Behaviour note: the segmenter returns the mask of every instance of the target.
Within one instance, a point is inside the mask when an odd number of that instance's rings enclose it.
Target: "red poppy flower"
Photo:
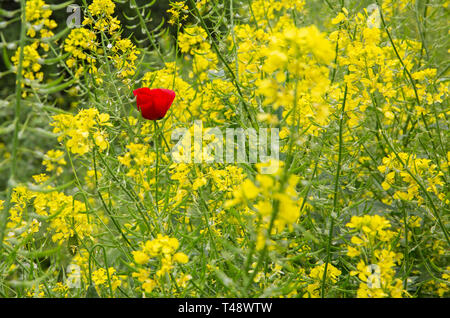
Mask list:
[[[146,87],[140,88],[133,91],[134,96],[136,96],[137,106],[138,109],[141,113],[144,118],[150,120],[158,120],[163,118],[172,104],[175,98],[175,92],[171,90],[167,89],[152,89]]]

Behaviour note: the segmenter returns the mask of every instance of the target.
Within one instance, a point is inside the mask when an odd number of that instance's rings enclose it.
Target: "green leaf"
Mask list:
[[[74,83],[76,82],[76,79],[73,79],[69,81],[53,87],[48,89],[41,89],[40,92],[42,94],[52,94],[63,90],[69,87]]]
[[[49,5],[50,9],[53,11],[63,9],[67,7],[71,4],[75,2],[72,0],[59,4],[53,4]]]

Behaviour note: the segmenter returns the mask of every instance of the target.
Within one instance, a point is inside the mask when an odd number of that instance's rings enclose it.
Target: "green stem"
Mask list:
[[[156,121],[153,121],[154,123],[155,132],[154,137],[154,147],[156,151],[156,157],[155,176],[155,198],[156,210],[159,215],[159,204],[158,181],[158,177],[159,171],[158,173],[160,156],[159,149],[159,130]]]
[[[12,189],[16,184],[17,152],[19,142],[19,138],[18,136],[20,128],[21,103],[22,95],[23,68],[24,50],[26,38],[26,29],[25,0],[20,0],[21,10],[21,26],[19,48],[20,52],[16,75],[15,116],[14,124],[13,145],[10,163],[10,175],[8,185],[8,193],[6,207],[6,211],[1,219],[0,226],[0,250],[3,249],[3,243],[4,233],[6,225],[6,221],[9,216],[9,211],[11,203]]]
[[[330,226],[328,236],[327,248],[326,253],[327,253],[326,258],[322,282],[321,291],[321,295],[323,299],[325,296],[325,286],[326,282],[328,265],[330,261],[331,257],[331,246],[333,234],[335,217],[332,215],[336,213],[336,219],[339,215],[338,206],[338,192],[341,167],[342,156],[343,140],[343,124],[344,122],[345,108],[348,88],[346,84],[345,88],[342,106],[340,115],[339,126],[339,148],[337,168],[335,179],[333,205],[333,209],[329,216],[330,218]]]

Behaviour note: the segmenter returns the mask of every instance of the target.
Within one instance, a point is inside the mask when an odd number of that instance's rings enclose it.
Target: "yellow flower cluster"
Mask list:
[[[391,226],[390,222],[385,218],[378,215],[371,216],[369,215],[365,215],[363,216],[353,216],[350,221],[346,226],[360,233],[360,236],[352,236],[351,242],[359,247],[367,247],[373,245],[376,240],[384,242],[389,242],[393,237],[396,233],[386,229]],[[360,255],[361,251],[360,250],[350,249],[348,255],[351,256],[356,256]]]
[[[107,140],[107,132],[101,127],[112,126],[109,121],[110,117],[109,114],[101,113],[95,108],[81,110],[76,116],[65,114],[55,115],[51,124],[54,127],[53,132],[59,135],[57,140],[61,142],[65,139],[65,145],[72,153],[82,155],[91,151],[94,145],[98,147],[99,151],[103,151],[106,150],[109,144]]]
[[[133,76],[136,71],[136,64],[137,57],[140,53],[130,39],[122,39],[120,33],[120,21],[114,16],[115,4],[110,0],[95,0],[89,5],[88,10],[91,16],[83,20],[84,27],[72,29],[65,42],[64,50],[72,55],[66,62],[69,67],[75,70],[75,77],[77,78],[86,71],[90,74],[93,74],[96,83],[100,85],[103,81],[104,72],[98,67],[103,62],[109,63],[110,59],[117,70],[117,76],[123,79],[126,84],[130,84],[128,78]],[[103,48],[104,39],[100,40],[97,37],[99,32],[108,34],[110,38]],[[109,60],[102,62],[102,58]]]
[[[115,291],[122,283],[116,272],[116,271],[113,267],[109,267],[107,272],[104,268],[99,268],[99,269],[92,272],[92,280],[95,286],[96,286],[97,292],[99,291],[99,287],[106,285],[111,286],[112,291]]]
[[[325,268],[325,264],[320,264],[322,265],[318,265],[311,269],[309,276],[309,278],[313,280],[313,282],[309,283],[306,288],[307,292],[302,297],[309,298],[316,298],[320,297],[320,290],[322,285]],[[337,268],[331,264],[328,264],[327,269],[327,279],[326,284],[336,284],[342,272]]]
[[[40,71],[42,67],[41,63],[42,63],[41,57],[38,51],[39,42],[33,42],[33,44],[27,45],[24,48],[22,67],[23,67],[22,72],[24,78],[30,81],[35,81],[41,82],[44,77],[43,71]],[[20,47],[15,53],[15,54],[11,59],[15,66],[18,68],[21,51]],[[24,86],[24,83],[21,84]]]
[[[423,204],[424,200],[420,192],[420,186],[413,176],[422,180],[427,191],[433,193],[442,201],[448,204],[448,200],[443,189],[444,185],[443,172],[429,159],[423,158],[419,158],[414,154],[409,154],[402,152],[397,154],[400,159],[393,153],[382,159],[383,165],[378,166],[378,170],[386,176],[382,184],[383,189],[387,191],[395,185],[394,199],[409,201],[416,200],[419,205]],[[406,185],[402,187],[402,181]]]
[[[63,151],[59,150],[49,150],[45,155],[42,164],[46,167],[46,171],[49,172],[55,171],[56,175],[60,175],[63,171],[63,170],[62,166],[66,165],[66,162],[64,158],[65,155]]]
[[[232,34],[227,39],[229,47],[235,44],[238,58],[237,61],[237,71],[239,78],[245,86],[249,85],[260,77],[260,70],[262,66],[262,61],[264,57],[261,48],[263,46],[268,42],[269,37],[269,33],[265,32],[264,29],[260,29],[255,26],[248,24],[244,24],[240,25],[236,25],[233,30],[234,40]]]
[[[188,8],[188,7],[185,2],[181,1],[177,1],[175,2],[171,2],[169,3],[170,7],[171,8],[166,11],[170,14],[170,18],[168,22],[168,23],[172,25],[179,23],[187,19],[187,14],[180,14],[183,12],[187,12]]]
[[[279,167],[277,171],[271,174],[266,174],[261,172],[263,168],[273,164],[273,160],[268,163],[257,164],[260,173],[255,176],[255,183],[249,179],[245,179],[242,183],[237,185],[234,189],[232,199],[225,202],[225,208],[228,209],[234,206],[253,206],[257,213],[256,214],[259,227],[256,248],[259,250],[263,249],[266,245],[270,246],[271,242],[267,241],[269,236],[277,233],[281,233],[286,227],[291,230],[300,217],[303,199],[299,197],[296,188],[299,181],[299,177],[295,175],[291,175],[286,182],[281,182],[281,175],[283,162],[278,162]],[[268,231],[271,225],[270,234]]]
[[[22,185],[13,189],[12,204],[7,225],[8,234],[5,240],[9,244],[14,244],[19,237],[26,237],[38,232],[42,222],[46,221],[49,233],[53,233],[51,237],[53,242],[60,244],[65,242],[76,235],[81,239],[90,238],[96,227],[89,220],[86,211],[85,204],[51,188],[47,188],[45,192],[38,192],[29,190]],[[34,212],[38,219],[29,220],[30,209]]]
[[[119,156],[118,159],[120,163],[128,168],[126,175],[128,177],[135,181],[138,186],[138,193],[141,199],[148,190],[149,192],[151,185],[156,181],[153,177],[155,174],[155,169],[154,165],[156,158],[156,154],[148,144],[140,144],[130,143],[126,146],[128,150],[123,156]],[[148,177],[152,175],[152,179]]]
[[[201,83],[202,82],[208,79],[208,75],[206,71],[214,69],[214,68],[218,61],[217,56],[211,49],[211,45],[208,40],[208,36],[206,32],[202,27],[196,26],[189,26],[184,28],[184,32],[179,35],[178,41],[181,52],[190,54],[193,58],[193,71],[188,76],[192,78],[195,73]]]
[[[120,27],[120,21],[116,18],[112,16],[114,14],[115,6],[114,2],[110,0],[93,0],[92,4],[88,5],[88,10],[92,17],[87,18],[83,21],[83,25],[93,25],[94,29],[99,31],[103,31],[107,32],[112,35],[118,31]]]
[[[136,70],[136,66],[135,63],[137,59],[137,55],[139,55],[139,51],[137,51],[136,46],[132,43],[130,39],[118,39],[112,49],[115,54],[111,57],[116,67],[119,71],[119,77],[124,78],[130,77],[134,75]]]
[[[76,69],[75,76],[78,78],[84,71],[86,65],[88,73],[96,73],[97,71],[95,54],[98,49],[98,45],[96,41],[96,36],[94,32],[90,30],[83,28],[74,28],[67,37],[65,41],[64,48],[65,51],[70,53],[71,57],[67,59],[66,63],[68,67],[72,69]]]
[[[448,85],[439,84],[435,92],[426,88],[432,82],[440,80],[436,78],[436,70],[429,68],[423,69],[413,72],[414,66],[420,63],[416,60],[420,54],[421,46],[420,42],[409,40],[401,41],[393,39],[397,51],[402,60],[401,64],[391,45],[383,45],[384,41],[389,41],[383,32],[377,7],[372,13],[363,12],[350,17],[345,7],[334,20],[335,24],[344,21],[349,24],[355,26],[355,34],[351,37],[345,27],[330,34],[330,39],[334,41],[339,49],[337,61],[339,65],[348,66],[348,74],[343,77],[348,91],[346,106],[350,126],[354,127],[364,119],[366,115],[365,109],[374,102],[375,93],[381,94],[385,100],[380,110],[383,114],[381,119],[384,124],[391,125],[395,122],[406,123],[405,129],[410,129],[409,115],[400,107],[398,103],[417,102],[417,97],[420,103],[431,105],[442,100],[443,96],[448,95]],[[416,105],[412,108],[414,117],[430,113],[430,109],[421,105]],[[410,71],[415,83],[414,87],[405,78],[402,63]],[[330,95],[335,99],[343,93],[340,88]],[[383,2],[383,8],[387,7]],[[389,9],[393,8],[392,3]]]
[[[142,290],[149,294],[159,285],[158,280],[164,278],[168,274],[173,281],[174,276],[169,274],[174,273],[174,264],[186,264],[189,259],[187,255],[182,252],[177,252],[179,245],[179,241],[175,238],[158,234],[155,239],[145,242],[140,250],[132,252],[134,260],[134,262],[140,266],[136,272],[132,274],[142,285]],[[186,275],[181,272],[179,276],[174,282],[181,287],[186,287],[186,282],[190,279],[190,275]],[[158,268],[155,273],[156,276],[151,276],[152,268],[156,268]],[[151,264],[153,266],[146,267]]]
[[[293,25],[283,25],[278,32],[271,35],[267,47],[263,48],[262,54],[265,58],[262,70],[265,75],[262,80],[258,81],[258,94],[264,98],[264,105],[269,105],[275,110],[283,106],[283,116],[289,124],[299,123],[302,127],[309,127],[312,122],[322,126],[327,124],[329,112],[329,103],[325,100],[325,96],[329,89],[330,82],[328,65],[333,61],[334,51],[331,42],[314,26],[299,28]],[[310,132],[315,130],[311,127]]]
[[[55,287],[51,290],[54,292],[55,292],[61,296],[61,297],[66,298],[69,296],[69,287],[61,282],[57,282]]]
[[[34,175],[32,176],[34,180],[37,184],[41,184],[48,180],[49,178],[50,177],[45,174],[37,174],[39,175]]]
[[[22,74],[26,81],[21,83],[22,87],[31,86],[31,81],[43,82],[44,74],[41,70],[44,58],[39,52],[39,47],[43,48],[45,51],[49,51],[49,44],[43,40],[52,37],[54,34],[51,30],[57,27],[56,22],[50,18],[52,11],[48,5],[42,0],[31,0],[26,1],[25,14],[25,18],[27,22],[27,34],[30,38],[34,38],[31,44],[25,45],[23,49]],[[20,59],[21,49],[19,46],[11,60],[16,68],[15,71],[17,72]],[[23,98],[27,96],[27,93],[25,90],[22,94]],[[40,38],[36,38],[37,32],[39,32]]]
[[[290,10],[303,11],[305,4],[305,0],[256,0],[251,2],[251,10],[253,15],[259,26],[265,26],[270,25],[270,21],[274,20],[279,16],[278,12],[286,10]]]
[[[381,298],[386,297],[401,298],[404,293],[402,280],[394,277],[396,273],[395,268],[396,264],[400,263],[403,254],[397,254],[391,251],[376,249],[372,260],[375,263],[368,265],[364,260],[360,260],[355,271],[351,271],[350,275],[355,275],[361,280],[357,294],[357,298]]]
[[[45,285],[43,284],[35,285],[34,283],[28,290],[26,296],[30,298],[41,298],[45,297]]]
[[[440,282],[439,285],[438,291],[437,291],[439,296],[442,297],[445,295],[449,293],[450,289],[450,266],[447,266],[444,273],[442,275],[442,280],[445,282]]]
[[[92,4],[90,4],[88,8],[90,13],[94,16],[104,16],[102,15],[110,16],[114,13],[115,7],[115,5],[113,1],[109,0],[93,0]]]
[[[30,25],[27,31],[27,35],[33,38],[36,36],[36,32],[39,31],[41,39],[52,37],[54,34],[51,30],[57,27],[57,23],[53,20],[48,18],[52,15],[52,11],[46,3],[42,0],[27,0],[25,9],[26,21],[30,23]],[[50,46],[46,43],[40,43],[41,47],[46,51],[48,51]]]
[[[390,222],[384,217],[377,215],[365,215],[361,217],[354,215],[346,226],[352,230],[351,244],[347,246],[347,255],[352,258],[360,257],[355,270],[351,271],[350,275],[359,277],[360,282],[356,297],[366,298],[371,297],[377,298],[384,297],[402,297],[404,292],[402,280],[395,278],[396,273],[395,266],[401,262],[403,255],[391,250],[396,247],[391,244],[393,238],[399,234],[393,231],[388,230],[391,226]]]

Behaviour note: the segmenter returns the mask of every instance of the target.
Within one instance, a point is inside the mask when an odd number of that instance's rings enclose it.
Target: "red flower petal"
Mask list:
[[[136,96],[137,106],[138,109],[141,113],[144,118],[150,120],[158,120],[163,118],[166,114],[168,110],[171,106],[175,98],[175,92],[171,90],[167,89],[152,89],[146,87],[140,88],[133,91],[134,96]]]

